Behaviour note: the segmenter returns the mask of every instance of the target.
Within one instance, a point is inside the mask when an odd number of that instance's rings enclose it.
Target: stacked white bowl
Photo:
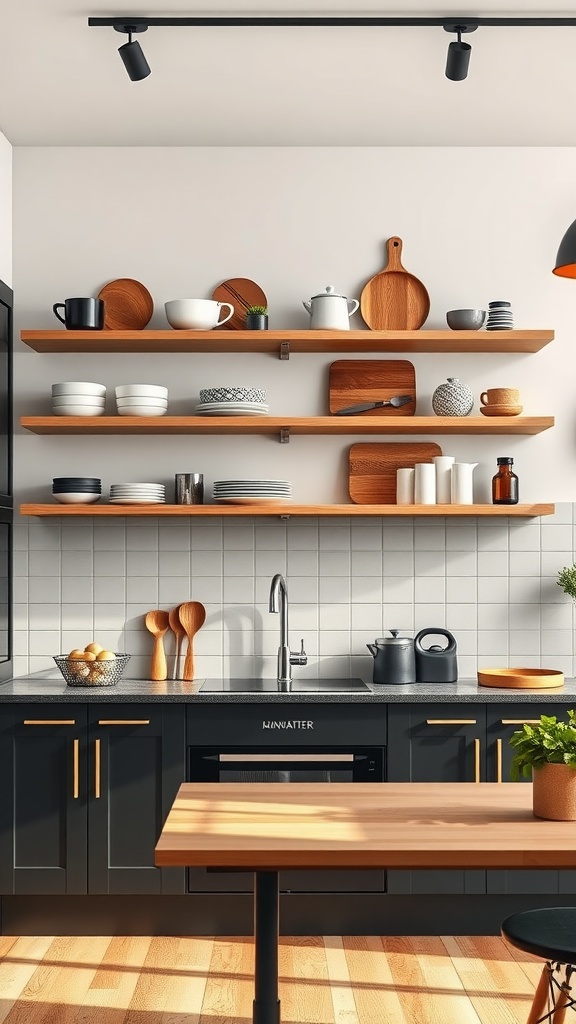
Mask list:
[[[62,382],[52,385],[52,411],[54,415],[69,416],[99,416],[104,414],[105,406],[106,386],[91,382]]]
[[[115,387],[117,408],[119,416],[162,416],[166,414],[168,406],[168,388],[161,386],[146,384],[128,384]]]

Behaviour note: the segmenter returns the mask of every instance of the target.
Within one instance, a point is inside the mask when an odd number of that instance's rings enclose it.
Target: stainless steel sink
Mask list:
[[[369,692],[370,688],[361,678],[294,678],[288,683],[280,683],[275,679],[249,678],[227,678],[225,679],[207,679],[200,688],[201,692],[239,693],[245,692],[270,693],[334,693]]]

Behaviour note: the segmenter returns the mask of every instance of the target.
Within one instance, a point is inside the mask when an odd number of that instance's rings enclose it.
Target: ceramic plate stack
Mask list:
[[[165,485],[157,483],[129,483],[124,483],[112,484],[110,488],[110,503],[115,504],[158,504],[165,503]]]
[[[217,388],[200,389],[200,402],[195,409],[198,415],[228,416],[249,415],[264,415],[268,413],[267,397],[265,389],[240,387],[217,387]]]
[[[489,303],[489,312],[486,324],[486,330],[504,330],[513,329],[514,325],[513,320],[513,315],[510,302],[504,301],[495,301]]]
[[[168,408],[168,389],[164,386],[144,384],[134,384],[130,385],[121,385],[115,388],[117,411],[120,416],[143,416],[152,417],[165,415]]]
[[[65,416],[83,416],[88,417],[104,415],[105,407],[106,386],[91,382],[62,382],[52,385],[52,411],[54,415]]]
[[[248,504],[283,503],[292,500],[291,487],[291,482],[283,480],[249,479],[233,479],[229,480],[214,481],[213,496],[215,502],[233,504]]]

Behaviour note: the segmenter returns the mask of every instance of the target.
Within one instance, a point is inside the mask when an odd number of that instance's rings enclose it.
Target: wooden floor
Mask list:
[[[252,945],[247,938],[51,937],[0,937],[0,1024],[230,1024],[250,1022],[252,1006]],[[510,949],[497,937],[338,937],[282,938],[280,961],[282,1012],[283,1024],[524,1024],[541,967],[540,961]]]

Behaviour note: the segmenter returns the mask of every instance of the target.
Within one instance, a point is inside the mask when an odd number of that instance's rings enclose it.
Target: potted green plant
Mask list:
[[[511,764],[511,781],[518,781],[521,776],[533,779],[533,811],[537,817],[554,820],[576,821],[576,711],[568,710],[568,721],[560,721],[554,716],[541,715],[540,720],[536,725],[524,724],[521,730],[514,732],[509,741],[516,751]]]
[[[561,587],[564,592],[576,603],[576,564],[574,564],[570,567],[564,567],[558,573],[557,585]]]
[[[268,311],[266,306],[260,305],[252,305],[247,308],[245,321],[246,323],[246,328],[250,330],[268,330]]]

